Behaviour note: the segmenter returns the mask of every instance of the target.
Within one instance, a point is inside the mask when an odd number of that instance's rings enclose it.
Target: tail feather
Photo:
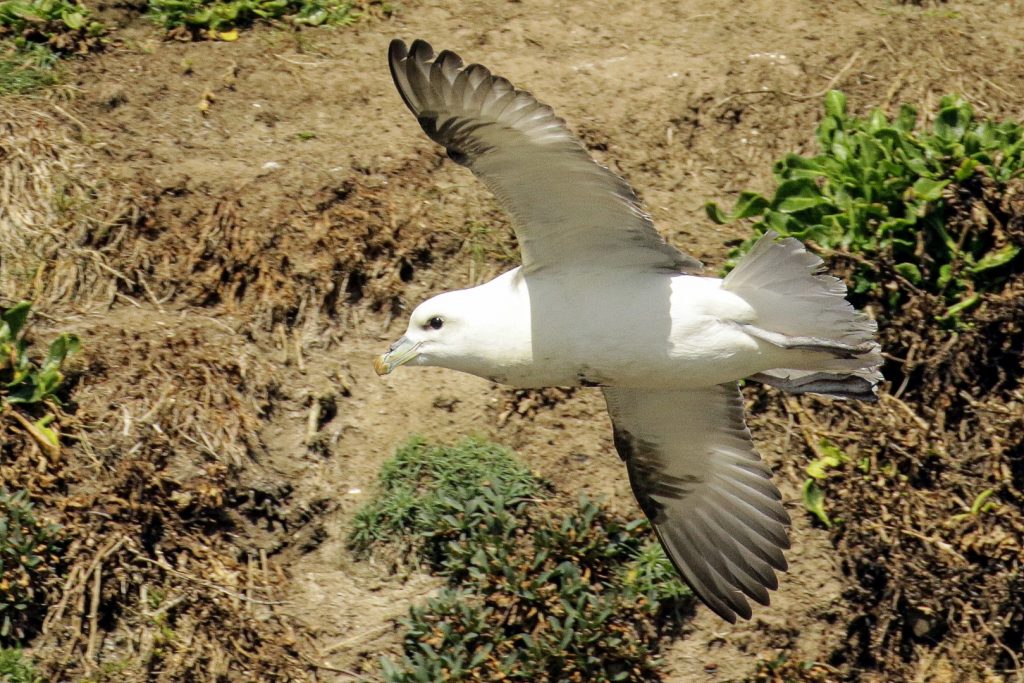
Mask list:
[[[743,326],[751,336],[780,348],[792,350],[792,365],[762,373],[753,379],[796,393],[812,392],[847,398],[872,399],[882,376],[879,369],[883,361],[876,338],[877,326],[874,320],[855,309],[846,299],[847,289],[842,280],[822,273],[823,262],[794,238],[778,239],[777,233],[769,230],[724,280],[723,287],[739,295],[753,307],[758,317],[757,323]]]
[[[753,375],[750,379],[796,394],[814,393],[842,399],[855,399],[872,402],[878,400],[876,386],[879,380],[869,372],[856,372],[850,375],[792,370],[773,370]]]
[[[840,358],[854,358],[871,352],[876,349],[877,345],[874,341],[867,341],[855,346],[843,341],[819,337],[809,337],[785,335],[761,328],[754,325],[744,324],[743,328],[749,335],[775,345],[781,348],[814,351],[824,353],[828,353]]]

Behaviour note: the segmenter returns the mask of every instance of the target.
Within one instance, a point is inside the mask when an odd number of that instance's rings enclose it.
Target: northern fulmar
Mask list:
[[[603,391],[612,422],[615,447],[624,461],[634,494],[676,569],[703,602],[728,622],[752,616],[748,598],[765,605],[778,583],[775,571],[785,571],[789,519],[767,465],[759,459],[746,426],[738,380],[748,378],[794,393],[812,392],[840,398],[875,400],[882,360],[874,322],[847,302],[844,283],[822,272],[822,261],[796,240],[767,232],[724,279],[697,275],[702,264],[664,241],[627,182],[595,162],[550,107],[478,64],[467,65],[450,50],[435,55],[429,43],[392,41],[388,56],[391,74],[402,98],[428,136],[484,182],[511,216],[523,264],[478,287],[440,294],[417,306],[404,333],[374,364],[379,375],[403,365],[440,366],[516,387],[597,386]]]

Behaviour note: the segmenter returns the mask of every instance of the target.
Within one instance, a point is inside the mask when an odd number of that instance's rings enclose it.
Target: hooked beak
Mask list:
[[[414,342],[407,337],[403,336],[391,345],[388,352],[378,357],[374,362],[374,370],[379,375],[384,375],[388,374],[398,367],[407,363],[415,358],[418,354],[419,348],[422,342]]]

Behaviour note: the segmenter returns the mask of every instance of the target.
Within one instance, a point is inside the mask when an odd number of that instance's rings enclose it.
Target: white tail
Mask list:
[[[724,280],[723,287],[740,296],[754,308],[759,320],[770,321],[765,327],[755,323],[744,327],[751,336],[778,347],[793,350],[793,367],[772,369],[751,378],[796,393],[814,392],[846,398],[873,399],[882,376],[879,369],[883,359],[876,338],[877,324],[866,315],[858,311],[847,301],[845,284],[837,278],[822,273],[823,260],[805,250],[802,243],[793,238],[778,239],[777,233],[769,230]]]

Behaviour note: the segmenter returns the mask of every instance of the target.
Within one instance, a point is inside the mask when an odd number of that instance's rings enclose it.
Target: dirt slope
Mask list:
[[[118,214],[115,230],[86,232],[75,247],[92,256],[66,265],[89,284],[76,290],[51,286],[43,300],[56,328],[79,331],[87,345],[75,401],[94,445],[71,448],[71,463],[98,462],[94,479],[79,474],[63,484],[67,495],[89,501],[131,458],[155,457],[150,475],[167,482],[138,496],[183,496],[180,549],[204,536],[203,494],[222,486],[229,532],[210,532],[210,551],[241,579],[262,556],[270,610],[252,623],[279,623],[280,650],[266,649],[266,671],[330,681],[374,674],[374,657],[398,647],[393,620],[437,586],[430,577],[388,575],[385,568],[352,560],[343,542],[351,516],[372,488],[379,465],[412,433],[443,441],[478,433],[509,445],[562,491],[607,497],[618,510],[637,515],[598,393],[581,390],[535,406],[488,382],[434,369],[415,369],[381,380],[372,374],[371,359],[402,331],[408,310],[429,294],[476,283],[515,259],[507,220],[472,175],[446,160],[420,132],[392,88],[384,56],[391,37],[422,37],[488,66],[555,107],[598,158],[635,185],[662,231],[674,244],[716,268],[743,228],[714,226],[702,215],[704,201],[730,201],[741,188],[768,189],[771,162],[787,151],[807,151],[825,90],[841,87],[855,109],[913,101],[926,108],[949,90],[963,92],[984,114],[1021,116],[1024,111],[1024,22],[1019,4],[994,2],[929,6],[799,1],[574,2],[484,0],[473,2],[406,2],[392,19],[374,19],[344,30],[255,29],[235,43],[165,43],[141,20],[128,26],[126,43],[75,67],[78,91],[64,123],[89,151],[76,173],[98,180],[132,209]],[[811,525],[798,500],[805,457],[784,425],[754,423],[755,440],[777,472],[795,523],[791,567],[769,609],[759,609],[752,622],[729,626],[701,608],[668,652],[670,680],[738,681],[752,674],[756,659],[787,651],[794,659],[825,661],[845,635],[843,581],[827,532]],[[71,636],[52,636],[40,647],[64,647],[63,672],[96,671],[96,664],[136,656],[125,611],[111,612],[99,649]],[[983,680],[986,662],[921,663],[917,680]],[[848,666],[838,677],[886,680]],[[195,676],[201,667],[182,656],[170,662]],[[277,651],[290,667],[272,668]]]

